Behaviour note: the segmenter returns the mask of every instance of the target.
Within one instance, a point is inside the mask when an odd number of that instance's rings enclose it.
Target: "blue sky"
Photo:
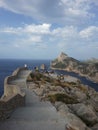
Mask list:
[[[98,0],[35,0],[0,0],[0,58],[31,59],[54,59],[62,51],[68,54],[68,55],[78,59],[88,59],[93,57],[98,58]]]

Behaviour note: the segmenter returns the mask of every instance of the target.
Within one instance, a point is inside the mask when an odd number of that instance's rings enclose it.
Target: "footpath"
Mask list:
[[[21,88],[26,94],[26,99],[25,106],[23,107],[18,108],[12,113],[10,118],[4,121],[1,121],[0,124],[0,130],[65,130],[65,124],[66,124],[63,118],[57,113],[55,108],[53,107],[51,103],[46,101],[47,102],[41,101],[40,101],[39,97],[33,92],[28,89],[25,81],[27,77],[30,72],[29,70],[24,70],[26,71],[21,71],[18,76],[16,80],[11,81],[11,84],[19,85]]]

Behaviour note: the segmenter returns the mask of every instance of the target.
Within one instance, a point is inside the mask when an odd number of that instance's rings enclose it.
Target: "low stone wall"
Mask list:
[[[0,103],[0,120],[4,120],[10,117],[11,114],[15,108],[22,106],[24,106],[25,102],[25,96],[26,95],[22,96],[18,94],[16,95],[11,96],[8,100],[4,99],[6,100],[1,100]]]
[[[25,67],[21,68],[19,68],[13,72],[11,76],[6,77],[4,83],[4,93],[0,100],[0,120],[3,120],[9,117],[11,113],[14,109],[18,107],[26,105],[25,104],[25,93],[21,91],[20,87],[19,86],[10,84],[11,81],[16,79],[17,78],[20,71],[23,70],[27,70],[27,68]]]
[[[27,68],[25,67],[21,68],[19,68],[14,71],[11,76],[6,77],[4,83],[4,93],[3,97],[7,97],[14,94],[16,95],[17,93],[21,95],[22,94],[19,86],[10,84],[11,81],[17,79],[19,72],[23,70],[27,70]]]

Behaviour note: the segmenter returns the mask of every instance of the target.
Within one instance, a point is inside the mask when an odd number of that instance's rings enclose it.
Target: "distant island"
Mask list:
[[[80,61],[71,57],[70,57],[66,54],[62,52],[56,59],[51,62],[51,68],[53,69],[57,69],[64,70],[77,73],[81,75],[82,76],[84,76],[90,79],[91,80],[95,81],[93,82],[98,82],[98,60],[94,58],[90,60],[84,61],[85,62],[81,61]]]

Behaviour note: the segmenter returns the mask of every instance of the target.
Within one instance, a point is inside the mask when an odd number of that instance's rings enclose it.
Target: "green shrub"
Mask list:
[[[63,63],[61,62],[58,62],[57,64],[52,67],[58,68],[62,68],[63,69],[67,66]]]
[[[43,76],[42,74],[38,72],[33,72],[35,73],[31,73],[30,77],[31,75],[31,77],[34,81],[39,80],[40,81]]]
[[[48,96],[49,100],[53,103],[57,102],[55,101],[60,101],[65,103],[68,104],[74,104],[79,102],[77,101],[76,97],[72,97],[68,95],[61,93],[56,93],[58,94],[50,95]]]

